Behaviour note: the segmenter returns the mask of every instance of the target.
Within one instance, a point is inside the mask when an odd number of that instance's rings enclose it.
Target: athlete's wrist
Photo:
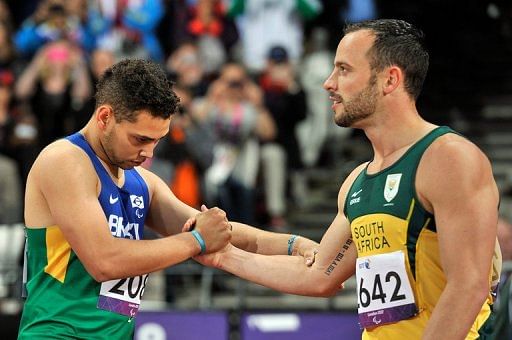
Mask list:
[[[296,254],[294,250],[297,249],[296,246],[300,238],[300,236],[296,235],[291,235],[287,242],[287,251],[288,255]]]
[[[206,244],[200,233],[196,230],[195,230],[190,231],[190,232],[194,238],[199,248],[199,255],[201,255],[205,253],[206,251]]]

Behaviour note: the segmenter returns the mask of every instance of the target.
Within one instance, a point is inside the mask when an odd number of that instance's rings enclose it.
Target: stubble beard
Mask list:
[[[335,115],[335,123],[341,127],[352,127],[354,124],[371,116],[375,113],[376,109],[377,94],[376,87],[376,77],[374,74],[370,79],[367,86],[362,90],[361,90],[357,96],[348,101],[343,100],[344,112]]]
[[[133,168],[133,166],[129,166],[124,163],[126,162],[124,162],[117,157],[114,151],[113,144],[114,146],[115,134],[114,129],[113,129],[108,133],[106,134],[102,142],[102,146],[106,156],[108,160],[112,165],[120,168],[124,170],[128,170],[132,168]]]

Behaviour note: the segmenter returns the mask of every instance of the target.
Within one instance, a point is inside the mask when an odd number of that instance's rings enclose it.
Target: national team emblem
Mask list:
[[[130,197],[132,208],[137,208],[144,209],[144,204],[143,197],[141,196],[134,195],[130,195]]]
[[[389,174],[386,179],[386,182],[384,188],[384,198],[385,198],[387,202],[389,202],[394,199],[398,192],[399,187],[402,174],[400,173],[398,174]]]

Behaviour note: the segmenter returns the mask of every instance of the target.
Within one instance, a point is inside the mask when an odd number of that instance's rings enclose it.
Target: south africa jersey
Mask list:
[[[50,337],[60,339],[129,339],[133,337],[134,327],[133,318],[137,312],[147,279],[147,275],[98,283],[87,271],[66,240],[58,225],[36,229],[26,228],[26,250],[25,254],[26,288],[26,300],[21,321],[19,339],[40,339]],[[66,138],[86,152],[94,166],[101,183],[101,190],[98,199],[108,222],[108,227],[113,237],[140,240],[143,236],[143,229],[149,206],[149,195],[147,186],[140,174],[134,169],[124,171],[125,181],[123,187],[117,187],[83,136],[77,133]]]
[[[353,241],[357,249],[358,256],[356,264],[358,307],[360,326],[364,328],[363,339],[395,340],[400,339],[420,339],[435,306],[446,284],[446,279],[441,266],[435,220],[433,215],[426,211],[418,199],[415,187],[415,180],[417,168],[423,154],[437,137],[454,132],[446,127],[438,127],[425,136],[409,149],[399,160],[389,167],[375,174],[368,174],[366,168],[357,176],[347,195],[344,210],[351,227]],[[483,326],[490,316],[491,295],[484,304],[467,338],[476,339],[483,330]],[[458,321],[454,314],[454,325]]]

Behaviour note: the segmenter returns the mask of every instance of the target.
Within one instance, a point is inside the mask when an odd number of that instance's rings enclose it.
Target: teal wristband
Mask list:
[[[200,246],[201,250],[200,254],[204,254],[206,251],[206,246],[205,242],[199,232],[195,230],[192,230],[191,232],[195,239],[196,239]]]
[[[296,235],[291,235],[291,236],[288,241],[288,255],[292,255],[293,249],[293,247],[295,240],[300,236]]]

